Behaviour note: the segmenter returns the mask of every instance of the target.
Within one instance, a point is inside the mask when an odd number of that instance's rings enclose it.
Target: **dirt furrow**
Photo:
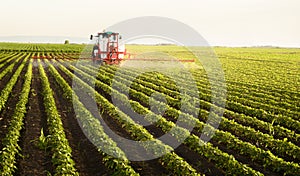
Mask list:
[[[51,162],[51,157],[49,153],[42,149],[38,147],[38,140],[41,134],[42,128],[45,136],[48,135],[47,127],[46,116],[45,110],[43,104],[43,98],[41,86],[41,81],[39,77],[39,72],[37,67],[33,67],[33,71],[31,87],[31,91],[29,97],[28,107],[27,112],[25,119],[24,127],[21,133],[20,145],[22,150],[22,157],[19,158],[18,165],[18,171],[16,175],[28,176],[29,175],[35,176],[38,175],[47,175],[47,173],[53,173],[53,168]]]
[[[121,136],[128,139],[132,139],[132,138],[115,120],[105,113],[101,115],[100,119],[97,107],[91,106],[90,102],[94,101],[90,96],[82,94],[83,95],[78,98],[84,103],[88,110],[92,112],[93,115],[99,119],[102,124],[105,123],[104,127],[104,131],[108,133],[109,135],[108,128],[120,136]],[[134,170],[142,175],[169,175],[168,171],[162,166],[160,164],[157,158],[153,160],[141,161],[131,162],[131,166],[135,169]],[[136,150],[134,147],[126,143],[122,143],[122,139],[118,139],[112,138],[120,145],[122,145],[122,148],[126,148],[127,153],[136,153],[135,159],[136,158],[141,158],[141,160],[143,160],[144,156],[140,156],[141,154],[135,152]],[[72,80],[65,74],[59,69],[57,68],[59,72],[69,84],[71,87],[72,85]],[[143,155],[148,152],[144,151]]]
[[[72,102],[70,102],[63,97],[63,91],[56,82],[53,76],[49,73],[46,68],[46,71],[52,90],[55,90],[54,95],[58,111],[60,112],[61,117],[64,127],[67,139],[72,149],[72,155],[75,162],[75,166],[79,173],[83,176],[92,176],[109,175],[112,173],[103,165],[102,160],[103,156],[98,152],[96,147],[88,140],[82,131],[77,121],[75,112],[74,111]]]

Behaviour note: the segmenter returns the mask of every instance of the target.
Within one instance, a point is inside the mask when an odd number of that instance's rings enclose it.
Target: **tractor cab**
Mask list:
[[[119,41],[122,37],[118,34],[120,33],[110,32],[101,32],[103,33],[99,33],[96,35],[91,35],[90,39],[92,40],[94,36],[95,37],[97,38],[94,46],[93,47],[92,54],[92,58],[94,62],[97,62],[101,64],[105,63],[108,64],[119,64],[120,62],[124,57],[125,51],[125,47],[123,46],[119,46]]]

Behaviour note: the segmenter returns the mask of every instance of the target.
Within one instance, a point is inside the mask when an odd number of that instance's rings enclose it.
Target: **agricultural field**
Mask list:
[[[110,175],[206,175],[210,176],[225,175],[300,175],[300,49],[272,48],[234,48],[216,47],[214,50],[222,65],[226,82],[226,92],[225,107],[219,107],[211,102],[211,86],[204,68],[188,63],[184,63],[196,82],[196,92],[186,81],[186,76],[184,72],[177,77],[185,84],[180,87],[169,77],[158,72],[147,72],[131,67],[123,67],[121,72],[117,72],[120,66],[112,65],[97,66],[87,60],[80,64],[76,64],[85,45],[71,44],[67,45],[53,44],[26,44],[0,43],[0,175],[81,175],[85,176]],[[104,123],[112,130],[124,138],[136,141],[154,140],[155,147],[150,147],[141,142],[144,152],[167,152],[162,156],[155,159],[133,162],[104,125]],[[153,46],[127,45],[127,50],[133,53],[156,51],[163,52],[185,60],[194,57],[185,49],[178,46]],[[206,123],[212,107],[224,112],[211,140],[204,144],[201,135],[204,128],[215,128]],[[136,113],[143,115],[149,114],[142,119],[152,124],[144,127],[125,109],[114,104],[112,96],[125,106],[131,106]],[[158,138],[171,130],[176,129],[171,132],[174,140],[178,140],[182,144],[173,150],[170,145],[162,141]],[[194,127],[189,134],[185,123],[176,123],[180,115],[184,122],[194,122]],[[150,107],[153,102],[165,111],[161,112]],[[182,111],[181,104],[182,99],[187,99],[187,106]],[[103,149],[111,151],[120,157],[116,158],[106,153]],[[98,107],[97,111],[87,102],[94,102]],[[184,141],[180,141],[180,135],[188,134]],[[154,94],[163,95],[164,99],[154,98]],[[124,148],[134,153],[135,149],[130,146]],[[190,102],[196,102],[199,106],[195,108]],[[180,90],[185,90],[184,97],[181,97]],[[102,144],[102,148],[97,148],[95,144]],[[130,94],[125,93],[128,88]],[[167,70],[172,74],[173,70]]]

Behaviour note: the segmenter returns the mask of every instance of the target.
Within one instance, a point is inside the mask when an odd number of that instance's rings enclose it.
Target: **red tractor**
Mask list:
[[[96,42],[92,50],[92,59],[94,63],[107,64],[119,64],[124,58],[125,53],[126,55],[125,45],[119,46],[119,41],[122,37],[118,34],[120,33],[110,32],[101,32],[103,33],[99,33],[96,35],[91,35],[89,39],[93,40],[93,37],[97,37]]]

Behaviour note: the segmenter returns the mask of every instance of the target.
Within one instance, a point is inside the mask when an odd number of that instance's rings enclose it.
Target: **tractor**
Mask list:
[[[107,64],[111,65],[112,64],[118,64],[124,59],[124,55],[126,55],[126,52],[125,45],[119,45],[119,41],[122,39],[120,34],[119,33],[111,32],[107,32],[103,31],[105,32],[97,33],[97,35],[91,35],[89,40],[93,40],[94,37],[97,38],[92,50],[92,59],[94,63]]]

